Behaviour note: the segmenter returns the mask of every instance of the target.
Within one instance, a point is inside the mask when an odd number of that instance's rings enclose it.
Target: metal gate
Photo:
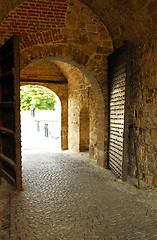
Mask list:
[[[108,159],[109,167],[116,175],[124,180],[128,179],[127,178],[127,174],[128,152],[128,123],[129,119],[128,115],[129,109],[129,70],[130,62],[129,60],[130,50],[128,42],[125,42],[123,46],[110,55],[108,60],[109,66],[109,125],[109,138]]]
[[[0,175],[7,179],[7,181],[13,185],[19,190],[22,188],[21,159],[21,151],[20,128],[20,78],[19,45],[19,36],[15,35],[7,41],[0,49]]]

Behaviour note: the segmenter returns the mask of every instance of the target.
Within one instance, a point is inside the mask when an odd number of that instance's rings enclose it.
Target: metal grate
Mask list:
[[[127,68],[127,50],[126,46],[124,46],[119,49],[109,56],[109,111],[109,139],[108,156],[109,168],[114,172],[116,176],[122,178],[123,170],[123,149],[124,137],[123,139],[124,131],[124,123],[125,101],[126,80]]]

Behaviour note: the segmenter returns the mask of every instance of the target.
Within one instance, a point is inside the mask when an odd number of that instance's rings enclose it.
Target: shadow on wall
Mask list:
[[[79,148],[80,152],[85,152],[83,151],[89,150],[89,114],[88,109],[84,107],[84,109],[83,107],[80,113],[80,139]]]

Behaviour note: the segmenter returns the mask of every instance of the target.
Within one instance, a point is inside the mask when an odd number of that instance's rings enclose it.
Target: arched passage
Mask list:
[[[43,149],[47,148],[55,150],[61,148],[61,103],[59,97],[52,91],[49,88],[37,85],[28,84],[21,86],[20,94],[21,98],[21,136],[22,150],[29,149]]]
[[[68,103],[68,99],[67,84],[62,84],[62,80],[64,80],[64,76],[63,75],[57,67],[52,61],[46,61],[42,60],[42,61],[34,63],[32,63],[26,66],[21,70],[20,74],[21,82],[20,80],[21,86],[27,84],[42,86],[47,88],[53,92],[57,95],[61,103],[61,149],[65,151],[68,147],[68,118],[67,113]]]
[[[46,3],[48,4],[52,1],[40,1],[41,5],[35,6],[35,16],[26,0],[2,0],[0,8],[1,12],[0,21],[1,19],[1,36],[0,41],[1,45],[5,41],[15,32],[20,34],[21,40],[20,49],[21,47],[21,56],[26,53],[25,63],[28,64],[32,58],[41,58],[47,56],[63,56],[63,51],[65,59],[68,55],[73,59],[87,67],[89,70],[93,70],[94,74],[99,82],[102,91],[108,88],[104,88],[106,83],[103,73],[105,66],[100,64],[99,59],[104,60],[106,55],[113,51],[112,44],[112,40],[115,48],[121,46],[123,41],[126,40],[133,42],[134,48],[134,53],[132,77],[132,100],[130,113],[131,125],[136,127],[131,130],[130,153],[131,174],[135,175],[135,163],[136,155],[133,148],[134,139],[137,134],[138,157],[141,162],[141,173],[148,182],[156,182],[157,177],[156,168],[156,139],[153,137],[157,135],[155,126],[156,120],[156,99],[152,96],[156,96],[156,52],[157,46],[156,42],[157,9],[155,0],[141,1],[136,1],[102,0],[94,1],[82,0],[64,1],[64,14],[60,11],[64,18],[62,28],[57,27],[53,24],[49,27],[50,18],[59,14],[54,7],[56,13],[52,11],[49,18],[45,17],[44,25],[43,20],[36,23],[36,19],[40,20],[42,10],[41,6]],[[107,102],[107,90],[104,94],[105,103]],[[105,115],[107,112],[107,103],[105,105]],[[74,50],[77,45],[80,51]],[[107,133],[105,137],[105,142],[107,142]],[[33,24],[28,21],[34,20]],[[28,5],[26,9],[23,4]],[[63,17],[59,16],[62,22]],[[42,49],[44,44],[45,51]],[[152,110],[150,114],[150,105]],[[59,17],[57,22],[59,24]],[[56,3],[56,1],[51,2]]]
[[[68,145],[70,149],[75,151],[79,151],[79,112],[86,100],[88,101],[91,98],[89,105],[90,109],[93,109],[93,131],[90,150],[90,157],[94,158],[100,166],[104,166],[107,161],[107,145],[104,145],[104,140],[107,135],[108,116],[104,114],[106,109],[103,95],[99,85],[96,79],[93,74],[82,65],[73,60],[68,58],[58,57],[54,57],[46,57],[39,59],[38,58],[34,59],[27,65],[22,67],[27,67],[33,64],[44,61],[51,61],[57,65],[65,76],[68,81],[68,93],[67,97],[68,103],[68,117],[70,121],[68,119]],[[81,93],[81,89],[83,89],[83,94],[78,95],[77,93]],[[74,145],[74,140],[76,140]],[[94,104],[94,107],[91,105]],[[80,98],[77,97],[80,96]]]

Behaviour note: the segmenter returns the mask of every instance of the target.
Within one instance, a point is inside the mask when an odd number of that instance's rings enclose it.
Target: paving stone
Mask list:
[[[8,196],[10,197],[9,204],[9,212],[5,216],[5,221],[10,216],[7,227],[7,231],[1,239],[12,240],[60,240],[64,239],[79,240],[110,240],[132,240],[137,239],[145,240],[147,239],[152,240],[156,239],[157,233],[157,189],[146,186],[141,189],[137,189],[133,184],[118,181],[110,171],[97,166],[95,161],[73,153],[68,151],[62,152],[53,152],[49,150],[25,150],[23,153],[23,183],[24,191],[18,192],[9,190],[5,199],[3,195],[3,201],[8,203]]]

